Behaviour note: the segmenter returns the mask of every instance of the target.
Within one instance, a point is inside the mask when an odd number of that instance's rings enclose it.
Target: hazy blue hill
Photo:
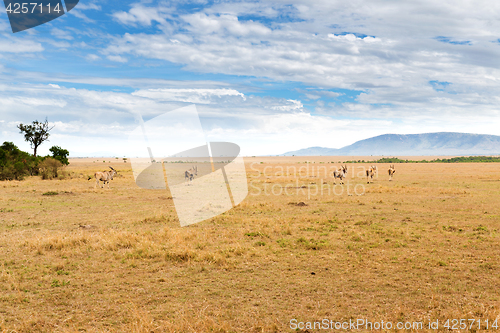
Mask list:
[[[316,156],[335,155],[339,155],[335,153],[338,149],[331,148],[317,147],[312,147],[304,149],[303,149],[296,151],[288,152],[282,155],[285,156],[293,156],[291,155],[300,156]]]
[[[476,134],[445,132],[437,133],[413,134],[404,135],[396,134],[386,134],[359,141],[351,145],[338,149],[318,147],[313,147],[285,153],[283,156],[316,156],[320,155],[339,156],[394,155],[406,156],[417,155],[487,155],[500,154],[500,136]]]

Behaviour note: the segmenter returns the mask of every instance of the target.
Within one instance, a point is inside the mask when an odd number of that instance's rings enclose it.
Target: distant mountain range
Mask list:
[[[407,135],[393,134],[386,134],[355,142],[355,143],[339,149],[319,147],[312,147],[284,153],[280,156],[371,156],[389,156],[446,155],[500,155],[500,136],[491,135],[445,132],[440,132],[438,133],[412,134]]]

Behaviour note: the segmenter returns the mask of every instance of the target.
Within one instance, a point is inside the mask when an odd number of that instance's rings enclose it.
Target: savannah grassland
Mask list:
[[[326,319],[338,321],[361,318],[373,321],[429,321],[453,319],[500,320],[500,170],[497,163],[445,164],[397,164],[394,181],[388,182],[387,165],[380,164],[378,176],[371,185],[352,171],[368,165],[349,164],[349,175],[343,193],[339,184],[332,194],[333,179],[317,172],[318,168],[339,166],[340,157],[293,157],[271,158],[246,158],[250,194],[239,206],[218,217],[184,228],[179,226],[170,192],[158,190],[142,190],[135,185],[129,164],[117,159],[76,159],[65,169],[74,176],[61,180],[42,180],[38,177],[0,183],[0,328],[2,332],[291,332],[289,320],[310,321]],[[111,189],[96,189],[86,176],[106,169],[109,164],[120,173],[111,183]],[[288,195],[278,191],[288,185]]]

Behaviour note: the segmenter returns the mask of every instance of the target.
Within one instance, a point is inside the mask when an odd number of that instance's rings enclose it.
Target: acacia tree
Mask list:
[[[31,147],[34,151],[33,156],[36,157],[38,148],[43,142],[48,140],[49,135],[49,131],[55,127],[53,126],[49,128],[49,123],[46,117],[45,122],[40,122],[37,120],[33,121],[31,125],[25,125],[21,123],[17,126],[19,129],[21,134],[24,134],[25,141],[29,142]]]

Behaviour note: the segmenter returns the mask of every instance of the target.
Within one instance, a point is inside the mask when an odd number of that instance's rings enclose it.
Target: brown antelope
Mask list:
[[[373,181],[373,177],[375,174],[377,170],[377,167],[374,165],[373,165],[368,169],[366,170],[367,182],[368,183],[370,183],[370,180]]]
[[[346,178],[347,172],[347,166],[340,166],[342,167],[337,170],[334,170],[333,172],[334,182],[336,185],[336,179],[339,178],[340,180],[340,184],[344,184],[344,183],[343,179]]]
[[[186,171],[185,172],[185,180],[188,181],[192,182],[192,181],[197,174],[197,166],[193,166],[192,168]]]
[[[388,170],[389,177],[389,181],[392,181],[392,178],[394,174],[396,171],[394,165],[391,165]]]
[[[110,188],[109,185],[109,181],[112,180],[113,180],[113,178],[117,173],[117,171],[113,168],[110,166],[111,171],[96,172],[94,175],[94,176],[96,180],[95,189],[98,184],[100,188],[101,187],[99,182],[102,181],[103,183],[102,189],[104,186],[107,182],[108,186],[108,190]]]

